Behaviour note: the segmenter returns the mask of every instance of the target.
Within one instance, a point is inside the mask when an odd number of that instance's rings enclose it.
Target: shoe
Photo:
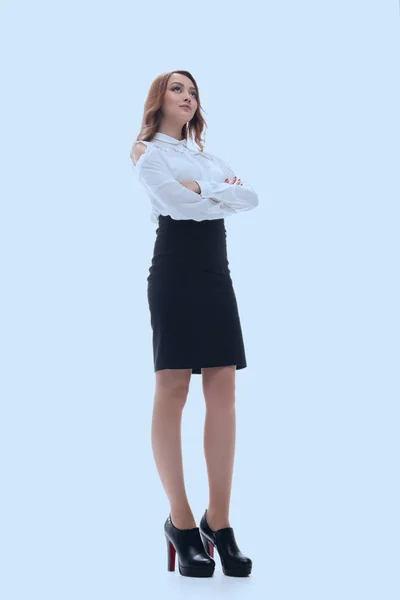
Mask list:
[[[214,547],[216,547],[220,557],[223,573],[228,576],[244,577],[250,575],[252,568],[252,560],[241,553],[237,545],[232,527],[226,527],[215,531],[211,529],[206,518],[207,509],[201,519],[199,529],[202,542],[205,550],[209,553],[210,557],[214,557]]]
[[[199,528],[183,529],[176,528],[172,522],[170,513],[164,525],[164,530],[167,543],[168,571],[175,571],[175,557],[178,552],[178,563],[180,575],[194,577],[211,577],[215,569],[215,562],[204,549],[199,533]]]

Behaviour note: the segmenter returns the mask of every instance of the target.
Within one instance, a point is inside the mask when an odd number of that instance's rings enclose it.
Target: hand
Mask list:
[[[236,178],[236,175],[232,180],[228,180],[228,178],[225,179],[225,182],[228,183],[235,185],[235,184],[240,185],[244,185],[241,182],[241,180]]]

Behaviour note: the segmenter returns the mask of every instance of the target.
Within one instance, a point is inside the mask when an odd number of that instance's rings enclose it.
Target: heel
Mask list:
[[[200,535],[203,545],[204,549],[213,559],[214,555],[214,546],[200,531]]]
[[[175,565],[176,551],[172,543],[170,542],[169,538],[165,535],[167,546],[167,570],[170,571],[175,571]]]

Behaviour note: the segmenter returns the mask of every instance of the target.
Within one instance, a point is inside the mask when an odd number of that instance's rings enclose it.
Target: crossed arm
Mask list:
[[[209,181],[201,179],[193,181],[179,181],[174,178],[169,168],[164,162],[162,154],[155,146],[146,147],[141,143],[135,143],[134,151],[130,155],[137,170],[139,181],[144,185],[152,199],[153,204],[161,214],[166,214],[166,210],[173,218],[184,218],[196,220],[223,218],[242,211],[253,210],[258,204],[258,196],[256,192],[251,186],[242,184],[235,176],[231,168],[221,160],[214,157],[215,161],[219,163],[226,177],[225,182]],[[195,195],[200,196],[197,201]],[[238,188],[243,186],[243,190]]]
[[[200,195],[201,191],[199,184],[195,181],[190,181],[188,182],[179,182],[181,185],[194,192]],[[235,184],[236,183],[239,185],[244,185],[241,183],[239,178],[236,182],[236,177],[235,177],[229,181],[227,177],[224,182],[229,183]]]

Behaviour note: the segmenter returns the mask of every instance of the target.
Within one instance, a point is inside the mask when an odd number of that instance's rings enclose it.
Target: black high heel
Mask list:
[[[214,555],[214,547],[216,547],[220,556],[223,573],[228,576],[244,577],[250,575],[252,568],[252,560],[244,555],[240,550],[237,545],[232,527],[223,528],[216,531],[212,530],[207,521],[206,517],[207,509],[201,519],[199,529],[202,542],[205,550],[212,558]]]
[[[169,515],[164,525],[164,529],[167,545],[168,571],[175,571],[175,557],[178,552],[178,565],[180,574],[184,576],[197,577],[211,577],[215,569],[215,561],[205,551],[199,533],[199,528],[183,529],[176,528],[173,524],[171,519],[171,515]]]

